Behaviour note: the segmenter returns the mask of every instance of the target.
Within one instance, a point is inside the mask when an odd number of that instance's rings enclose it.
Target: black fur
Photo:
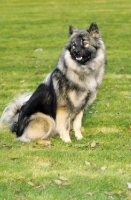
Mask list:
[[[70,127],[72,127],[74,131],[75,135],[77,139],[82,139],[81,128],[81,124],[83,113],[85,108],[92,104],[96,97],[97,92],[103,78],[105,69],[105,47],[100,35],[98,27],[96,23],[92,23],[89,28],[84,30],[80,30],[76,29],[72,26],[69,27],[69,31],[70,37],[61,54],[55,69],[51,72],[39,86],[33,94],[23,95],[19,98],[13,103],[9,104],[5,109],[2,119],[6,121],[9,125],[10,130],[16,132],[17,140],[25,141],[29,141],[33,139],[45,139],[55,133],[59,134],[61,139],[66,142],[70,142],[71,140],[69,135]]]
[[[56,110],[57,108],[56,95],[53,87],[52,80],[49,85],[44,84],[44,83],[39,85],[39,86],[30,98],[25,105],[23,105],[20,111],[19,116],[17,129],[16,133],[17,137],[21,136],[22,135],[25,128],[26,128],[30,121],[30,116],[35,113],[40,112],[45,114],[48,115],[54,119],[56,118]]]

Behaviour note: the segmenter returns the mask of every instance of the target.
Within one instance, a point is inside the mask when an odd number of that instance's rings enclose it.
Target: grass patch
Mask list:
[[[131,31],[130,6],[131,4],[129,0],[122,1],[114,0],[105,1],[99,0],[93,0],[89,3],[87,0],[79,1],[71,0],[64,1],[56,0],[57,1],[14,0],[8,1],[0,0],[0,28],[1,26],[0,49],[0,114],[1,114],[6,104],[10,102],[13,98],[25,92],[34,91],[38,85],[51,70],[53,69],[61,51],[68,38],[68,26],[71,24],[78,28],[84,29],[89,26],[92,21],[96,21],[101,30],[103,39],[106,45],[106,48],[108,64],[104,80],[98,94],[97,99],[91,107],[85,111],[83,122],[83,131],[84,139],[77,142],[72,133],[72,144],[66,144],[61,141],[58,136],[50,139],[54,146],[46,148],[36,144],[36,142],[27,143],[17,142],[14,141],[15,136],[6,129],[0,130],[0,149],[1,153],[0,174],[0,193],[1,199],[12,200],[24,199],[31,200],[68,200],[72,199],[77,200],[82,199],[103,200],[114,199],[116,200],[131,199],[131,190],[127,187],[127,182],[131,183],[131,137],[131,113],[131,70],[130,65],[131,61],[130,52],[130,35]],[[39,48],[43,48],[43,52],[35,52]]]

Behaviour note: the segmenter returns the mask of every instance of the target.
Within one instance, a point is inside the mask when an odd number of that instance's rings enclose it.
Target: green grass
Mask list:
[[[131,189],[128,188],[127,182],[131,183],[131,74],[131,54],[130,49],[131,19],[130,14],[131,8],[131,4],[130,0],[112,0],[106,1],[102,0],[82,1],[56,0],[52,1],[48,0],[27,0],[0,0],[0,105],[0,116],[5,106],[5,105],[20,94],[30,91],[34,91],[38,85],[44,78],[54,67],[62,49],[68,38],[68,26],[71,24],[78,28],[83,29],[89,26],[92,21],[96,21],[100,28],[106,47],[106,51],[108,63],[104,80],[101,86],[96,100],[92,106],[86,110],[83,120],[83,131],[84,139],[77,142],[72,133],[72,144],[66,144],[61,141],[58,136],[50,139],[54,146],[48,148],[37,145],[35,141],[30,143],[14,142],[15,136],[6,129],[0,130],[0,149],[1,153],[0,172],[0,200],[19,200],[23,199],[30,200],[85,200],[89,199],[94,200],[131,200]],[[42,48],[44,52],[35,52],[37,48]],[[103,170],[102,166],[106,166]]]

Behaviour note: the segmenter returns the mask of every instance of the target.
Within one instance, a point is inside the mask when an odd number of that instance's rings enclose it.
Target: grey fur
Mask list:
[[[45,116],[43,113],[43,115],[38,113],[38,119],[42,116],[42,120],[36,120],[37,113],[30,116],[30,119],[35,119],[33,126],[31,122],[25,130],[22,136],[17,139],[28,141],[31,139],[39,139],[37,138],[46,139],[45,135],[49,136],[56,132],[59,134],[61,139],[66,142],[70,142],[71,140],[69,134],[71,127],[73,128],[75,135],[77,139],[82,139],[81,128],[81,123],[84,111],[88,106],[92,104],[96,97],[97,92],[100,85],[103,79],[105,68],[105,47],[100,34],[97,24],[93,22],[87,30],[80,30],[76,29],[72,26],[69,27],[70,36],[69,40],[65,46],[59,59],[56,67],[45,79],[42,83],[48,86],[52,83],[56,96],[57,102],[56,115],[56,119],[54,120],[50,118],[50,117],[44,120],[48,122],[43,123],[40,121],[43,121]],[[17,112],[13,111],[14,114],[9,118],[9,112],[12,112],[14,104],[11,104],[10,108],[6,109],[3,115],[2,120],[9,122],[12,127],[14,122],[17,123],[15,118]],[[43,126],[41,129],[41,133],[35,133],[38,131],[33,132],[33,127],[31,130],[30,126],[34,127],[36,123],[40,124],[39,129]],[[49,132],[44,126],[49,126],[49,123],[52,128],[49,128]],[[23,101],[19,107],[26,103]]]

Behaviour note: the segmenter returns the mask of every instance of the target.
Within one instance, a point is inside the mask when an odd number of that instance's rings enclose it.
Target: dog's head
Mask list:
[[[72,26],[70,24],[69,29],[70,39],[68,45],[68,50],[69,50],[72,57],[75,61],[81,64],[85,64],[96,56],[97,50],[100,46],[100,42],[99,41],[100,37],[100,33],[97,25],[94,21],[87,30],[80,30],[76,29]]]

